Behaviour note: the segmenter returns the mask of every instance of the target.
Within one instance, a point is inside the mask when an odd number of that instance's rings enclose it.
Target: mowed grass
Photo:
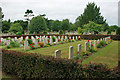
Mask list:
[[[115,41],[113,42],[102,49],[88,58],[83,61],[82,64],[89,64],[87,63],[91,62],[94,63],[92,62],[97,63],[101,63],[106,64],[111,68],[119,66],[118,65],[118,41]]]
[[[78,49],[78,44],[81,44],[82,45],[82,49],[84,49],[84,43],[88,41],[86,40],[80,40],[82,41],[78,41],[67,43],[57,45],[48,47],[35,49],[33,50],[25,51],[23,47],[21,48],[12,48],[7,50],[14,50],[22,52],[32,53],[36,53],[40,54],[45,55],[55,56],[55,50],[61,50],[61,58],[68,58],[69,56],[69,47],[72,46],[74,47],[74,54],[76,54]]]

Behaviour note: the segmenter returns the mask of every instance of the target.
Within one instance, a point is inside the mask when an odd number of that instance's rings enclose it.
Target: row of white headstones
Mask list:
[[[43,42],[45,46],[48,42],[48,38],[49,40],[48,36],[39,36],[41,37],[35,36],[35,39],[32,35],[31,38],[31,39],[34,44],[35,44],[35,48],[39,47],[38,46],[38,40],[36,39],[39,39],[39,42]],[[2,42],[8,46],[10,46],[10,39],[14,42],[15,40],[18,44],[22,42],[23,38],[24,37],[20,37],[19,40],[17,37],[13,38],[8,37],[8,41],[7,39],[1,38],[1,42]],[[65,39],[62,35],[61,38],[59,35],[57,39],[57,36],[53,36],[55,37],[55,41],[54,44],[58,44],[58,40],[60,39],[62,43],[64,39],[66,42],[66,40],[69,39],[75,40],[75,39],[74,35],[73,37],[69,37],[65,36]],[[28,36],[25,38],[24,45],[24,50],[27,50],[29,48],[28,43],[28,41],[27,41],[29,37]],[[52,46],[53,43],[52,36],[50,36],[50,43]],[[81,36],[76,36],[76,40],[79,38],[77,37],[81,38],[79,37]]]
[[[109,37],[104,37],[106,38],[101,39],[103,38],[96,40],[98,41],[94,40],[94,47],[97,47],[95,46],[101,42],[99,41],[103,41],[104,40],[105,42],[109,42],[107,41],[112,38]],[[74,50],[73,46],[70,46],[69,49],[69,58],[67,59],[73,59],[74,54]],[[56,50],[55,53],[55,58],[61,58],[61,50]],[[81,48],[82,48],[80,43],[79,45],[78,43],[78,52],[80,53],[81,52]],[[87,46],[88,48],[87,44],[88,46],[88,42],[86,42],[85,43],[84,51],[87,51]],[[90,43],[89,47],[91,48],[92,41],[89,42]]]

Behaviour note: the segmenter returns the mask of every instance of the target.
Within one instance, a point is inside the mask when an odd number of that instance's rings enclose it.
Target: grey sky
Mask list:
[[[71,22],[75,22],[75,19],[83,13],[84,9],[88,3],[89,2],[95,2],[99,7],[100,5],[101,12],[103,17],[104,16],[106,18],[109,25],[118,25],[118,1],[120,0],[103,0],[105,1],[101,0],[4,0],[0,1],[0,7],[1,5],[3,9],[2,13],[3,12],[5,16],[4,19],[5,20],[11,19],[12,21],[19,20],[25,20],[24,15],[25,11],[28,9],[34,10],[33,11],[35,15],[36,16],[40,14],[46,14],[46,18],[47,17],[50,19],[56,20],[56,19],[60,20],[68,18],[70,21]]]

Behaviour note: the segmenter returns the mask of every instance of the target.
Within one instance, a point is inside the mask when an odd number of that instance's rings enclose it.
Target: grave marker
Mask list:
[[[61,58],[61,50],[56,50],[55,53],[55,58]]]
[[[69,59],[72,59],[73,57],[74,51],[72,46],[70,46],[69,49]]]

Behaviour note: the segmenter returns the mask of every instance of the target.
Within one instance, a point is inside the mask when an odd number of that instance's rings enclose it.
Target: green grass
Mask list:
[[[61,50],[61,57],[64,58],[68,58],[69,56],[69,47],[72,46],[74,47],[74,54],[77,53],[78,48],[77,50],[78,44],[82,44],[82,49],[84,49],[84,43],[88,40],[80,40],[82,41],[77,41],[63,44],[61,44],[53,46],[42,48],[38,48],[33,50],[25,51],[23,47],[21,48],[12,48],[7,50],[14,50],[22,52],[32,53],[36,53],[44,55],[48,55],[53,56],[55,55],[55,50]]]
[[[88,58],[83,61],[82,64],[88,64],[90,62],[94,63],[92,62],[97,63],[101,63],[106,64],[111,68],[119,66],[118,65],[118,41],[115,41],[113,42],[105,47],[105,48],[102,49]]]

